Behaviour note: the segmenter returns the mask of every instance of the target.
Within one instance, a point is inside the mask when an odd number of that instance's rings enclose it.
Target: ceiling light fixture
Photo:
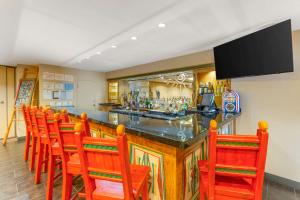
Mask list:
[[[117,48],[117,46],[115,45],[110,46],[113,48]]]
[[[97,55],[100,55],[102,53],[99,51],[98,50]]]
[[[133,36],[132,35],[131,40],[137,40],[137,37]]]
[[[165,28],[166,26],[167,25],[163,23],[159,23],[158,26],[160,28]]]

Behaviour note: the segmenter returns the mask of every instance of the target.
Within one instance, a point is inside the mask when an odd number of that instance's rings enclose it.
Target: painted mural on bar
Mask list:
[[[166,199],[165,196],[165,182],[163,166],[163,155],[157,152],[153,151],[149,149],[143,148],[137,145],[131,143],[130,146],[130,159],[132,164],[142,165],[149,166],[151,169],[150,174],[149,195],[149,199],[154,200],[162,200]]]

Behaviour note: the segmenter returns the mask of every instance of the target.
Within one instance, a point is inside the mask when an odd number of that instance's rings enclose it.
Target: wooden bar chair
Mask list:
[[[61,119],[63,123],[69,123],[70,121],[70,120],[67,109],[62,109],[60,112],[59,118]]]
[[[51,200],[53,195],[53,188],[54,180],[61,176],[63,174],[58,172],[55,176],[55,168],[60,169],[61,169],[60,165],[61,165],[60,153],[58,141],[58,135],[55,131],[54,121],[54,117],[55,117],[52,111],[46,108],[46,109],[36,111],[35,113],[35,117],[37,122],[37,125],[40,131],[43,135],[42,142],[42,144],[46,146],[48,153],[47,158],[43,160],[48,163],[47,187],[46,190],[46,200]],[[38,165],[36,172],[36,176],[35,181],[38,182],[40,181],[41,171],[42,159],[41,161],[42,154],[39,154]],[[59,119],[59,114],[54,114],[58,117]]]
[[[87,113],[83,112],[81,115],[81,122],[83,131],[85,136],[91,136],[90,129],[90,127],[88,121]]]
[[[127,142],[127,138],[124,132],[125,128],[122,124],[117,127],[117,139],[109,139],[89,137],[83,136],[83,131],[81,126],[76,126],[76,141],[80,159],[85,187],[86,199],[89,200],[111,200],[122,199],[129,200],[138,199],[141,194],[143,200],[148,199],[148,181],[150,168],[146,166],[132,165],[129,164],[129,158]]]
[[[48,154],[49,156],[48,148],[48,144],[50,144],[48,140],[47,133],[48,135],[48,130],[43,120],[44,114],[41,107],[38,109],[33,109],[31,118],[34,125],[33,124],[33,129],[37,134],[38,135],[37,140],[38,146],[37,157],[37,161],[36,166],[34,183],[39,185],[41,178],[41,174],[43,170],[45,173],[48,163]]]
[[[62,163],[62,173],[63,177],[62,190],[62,200],[67,200],[71,199],[72,193],[72,178],[79,175],[82,175],[82,167],[81,167],[79,158],[78,151],[75,141],[75,126],[80,126],[81,128],[81,123],[64,123],[57,117],[59,116],[55,116],[54,121],[54,125],[55,131],[58,135],[58,139],[59,147]],[[85,197],[84,193],[80,191],[72,198],[79,197]]]
[[[259,128],[256,135],[217,135],[217,123],[213,119],[210,123],[209,136],[209,161],[199,161],[200,179],[200,200],[240,200],[245,199],[258,200],[262,200],[262,193],[264,177],[264,173],[268,142],[267,122],[259,122]]]
[[[42,172],[46,172],[48,168],[48,164],[50,161],[52,165],[53,164],[53,160],[49,160],[49,154],[49,150],[53,150],[51,148],[51,142],[58,140],[49,136],[52,134],[48,132],[50,131],[45,127],[48,124],[45,124],[44,119],[46,113],[49,116],[54,115],[54,112],[48,107],[41,107],[38,109],[36,108],[32,110],[32,122],[34,122],[34,124],[33,128],[35,133],[37,133],[37,142],[38,146],[37,155],[37,159],[35,175],[34,183],[39,185],[41,178],[41,174]],[[64,110],[59,114],[57,115],[59,120],[65,122],[69,121],[69,118],[66,111]],[[54,125],[50,123],[48,127],[54,129]],[[58,156],[56,155],[52,155],[50,158]],[[53,131],[52,129],[50,132]],[[44,112],[41,111],[44,110]]]
[[[32,135],[32,125],[30,115],[30,108],[29,106],[25,106],[25,104],[22,104],[21,107],[22,112],[25,124],[26,129],[25,130],[25,136],[26,134],[25,142],[24,159],[24,161],[28,161],[30,148],[31,146],[32,148],[33,144],[30,144],[31,139]]]
[[[29,112],[29,116],[31,123],[31,148],[30,157],[29,170],[32,171],[34,170],[35,166],[35,161],[38,153],[39,143],[38,145],[39,137],[39,132],[34,114],[38,109],[38,107],[34,106],[33,107],[27,106],[25,110],[27,116]]]

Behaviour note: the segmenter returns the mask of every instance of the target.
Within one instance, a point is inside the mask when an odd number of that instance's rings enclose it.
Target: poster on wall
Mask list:
[[[73,90],[69,90],[71,91],[66,91],[66,98],[64,99],[71,100],[73,99]]]
[[[54,83],[52,82],[43,82],[43,89],[45,89],[49,90],[54,89]]]
[[[65,74],[65,81],[69,82],[73,82],[74,80],[74,76],[72,75]]]
[[[72,83],[64,83],[64,90],[74,90],[74,84]]]
[[[45,80],[54,80],[54,73],[47,72],[43,72],[42,78]]]
[[[52,91],[50,90],[43,90],[42,95],[44,100],[51,100],[52,98]]]
[[[63,90],[64,88],[64,84],[62,83],[55,83],[54,88],[55,89],[59,90]]]
[[[65,79],[65,75],[64,74],[56,73],[55,74],[55,80],[60,81],[64,81]]]

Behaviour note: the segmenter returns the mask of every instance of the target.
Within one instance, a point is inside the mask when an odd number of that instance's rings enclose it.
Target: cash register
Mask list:
[[[207,94],[203,94],[202,100],[200,104],[197,105],[197,108],[198,112],[205,114],[213,114],[218,113],[218,109],[215,102],[215,97],[213,93],[205,93]]]

